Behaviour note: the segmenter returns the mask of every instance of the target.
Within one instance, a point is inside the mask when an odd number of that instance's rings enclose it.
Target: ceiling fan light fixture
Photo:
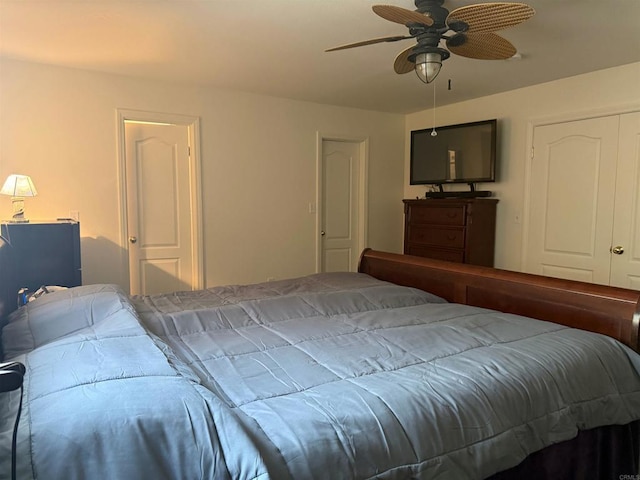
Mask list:
[[[415,70],[418,77],[421,81],[427,84],[432,82],[436,78],[440,71],[442,64],[442,55],[437,52],[430,52],[426,53],[417,54],[415,61]]]

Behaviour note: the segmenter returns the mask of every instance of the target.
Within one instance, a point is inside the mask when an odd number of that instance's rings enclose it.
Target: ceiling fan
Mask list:
[[[519,24],[532,17],[536,12],[532,7],[523,3],[510,3],[506,2],[482,3],[464,6],[451,11],[443,7],[444,0],[415,0],[416,11],[390,5],[373,5],[372,10],[383,19],[404,25],[410,30],[408,35],[382,37],[348,44],[328,49],[328,52],[387,42],[394,42],[407,39],[415,39],[417,43],[399,53],[394,62],[395,73],[402,74],[415,70],[419,78],[426,83],[432,82],[438,74],[443,61],[450,57],[450,52],[464,57],[487,60],[506,59],[516,54],[517,50],[509,41],[494,32]],[[440,47],[440,41],[444,41],[447,49]]]

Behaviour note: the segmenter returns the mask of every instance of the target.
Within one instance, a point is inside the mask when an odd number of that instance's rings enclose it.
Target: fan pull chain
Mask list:
[[[433,137],[437,136],[436,127],[435,128],[436,122],[436,117],[435,113],[436,105],[436,91],[435,82],[432,82],[433,88],[433,125],[431,135]]]

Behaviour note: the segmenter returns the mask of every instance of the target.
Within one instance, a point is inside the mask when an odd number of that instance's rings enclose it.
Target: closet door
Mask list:
[[[638,188],[640,184],[640,111],[620,116],[618,164],[615,198],[615,208],[612,241],[611,266],[611,285],[640,290],[640,192]]]
[[[534,129],[534,152],[531,164],[531,181],[528,232],[526,250],[523,266],[526,272],[608,285],[610,281],[611,238],[615,194],[619,115],[540,126]]]

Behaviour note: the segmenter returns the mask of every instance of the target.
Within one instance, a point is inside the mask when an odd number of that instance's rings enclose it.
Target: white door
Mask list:
[[[531,167],[528,235],[524,270],[531,273],[609,285],[611,256],[610,247],[613,219],[618,141],[618,115],[535,127],[533,140],[534,152]]]
[[[321,173],[321,229],[320,268],[321,272],[352,271],[356,270],[361,248],[360,239],[360,212],[361,146],[359,142],[323,140],[322,144]]]
[[[640,184],[640,112],[624,114],[620,116],[620,125],[617,180],[616,189],[614,223],[612,239],[611,272],[611,285],[640,290],[640,192],[638,188]]]
[[[188,127],[181,125],[151,124],[125,121],[126,168],[126,193],[130,280],[130,290],[132,294],[150,294],[192,289],[193,260],[192,255],[192,217],[190,204],[189,145]]]

